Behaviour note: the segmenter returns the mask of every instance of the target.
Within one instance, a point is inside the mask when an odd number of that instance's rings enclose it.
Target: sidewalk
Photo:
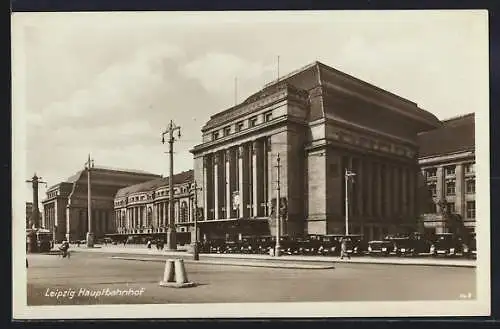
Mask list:
[[[291,256],[287,255],[279,257],[275,257],[267,255],[245,254],[200,254],[200,260],[207,261],[211,259],[221,259],[244,260],[284,262],[304,262],[327,263],[331,264],[340,263],[379,264],[402,265],[439,266],[464,267],[476,267],[476,261],[469,259],[439,258],[423,257],[371,257],[367,256],[353,257],[349,260],[336,257],[322,256]],[[191,253],[187,251],[162,251],[155,249],[148,249],[144,246],[131,246],[127,247],[112,245],[110,246],[100,246],[90,249],[84,246],[71,248],[71,252],[86,252],[107,253],[117,255],[148,255],[180,257],[185,256],[190,257]]]
[[[206,260],[201,258],[197,261],[188,258],[184,259],[184,263],[189,263],[213,265],[230,266],[239,266],[250,267],[269,268],[292,269],[306,269],[310,270],[329,269],[334,269],[334,265],[320,265],[308,263],[301,263],[289,261],[282,261],[273,259],[273,261],[261,260],[238,260],[230,259],[210,260]],[[112,256],[111,259],[122,260],[126,260],[151,262],[165,263],[165,258],[161,257],[149,257],[149,258],[137,255],[138,256]]]

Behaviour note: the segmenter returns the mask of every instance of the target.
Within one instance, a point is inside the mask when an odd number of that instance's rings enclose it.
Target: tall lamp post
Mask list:
[[[36,229],[40,228],[40,221],[39,216],[40,214],[38,204],[38,190],[39,184],[44,184],[47,186],[46,182],[41,181],[42,178],[37,176],[35,173],[31,180],[26,180],[26,182],[32,184],[33,194],[33,198],[32,213],[29,225],[31,229],[32,228]],[[36,235],[33,231],[27,238],[28,249],[27,252],[30,253],[38,251],[38,247]]]
[[[349,182],[357,175],[352,171],[346,169],[345,172],[345,235],[348,236],[349,234]]]
[[[171,120],[166,130],[162,134],[162,143],[165,144],[165,135],[168,134],[169,152],[170,159],[169,191],[169,216],[167,232],[167,250],[173,251],[177,249],[176,235],[175,226],[175,222],[174,215],[175,217],[174,206],[174,198],[173,165],[173,144],[175,140],[174,136],[174,132],[178,130],[178,139],[181,136],[180,127],[175,125],[172,120]]]
[[[87,162],[85,164],[85,168],[87,172],[87,198],[88,226],[88,230],[86,238],[87,247],[92,248],[94,247],[94,237],[92,217],[92,209],[91,186],[91,170],[94,166],[94,162],[89,153]]]
[[[194,195],[194,209],[195,207],[194,216],[194,233],[193,254],[193,259],[195,260],[199,260],[198,239],[198,205],[197,192],[202,190],[202,188],[201,187],[197,187],[197,184],[195,180],[194,183],[194,187],[193,185]]]
[[[280,231],[281,229],[280,216],[280,166],[281,168],[280,161],[280,156],[278,152],[277,157],[277,166],[276,164],[277,172],[277,179],[276,184],[277,182],[276,191],[276,203],[275,207],[276,219],[276,239],[275,252],[275,256],[278,257],[280,256]]]

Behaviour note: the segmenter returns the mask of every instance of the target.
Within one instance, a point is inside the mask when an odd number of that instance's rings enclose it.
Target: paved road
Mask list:
[[[28,305],[86,304],[124,304],[233,302],[354,301],[441,300],[459,299],[461,294],[475,299],[475,268],[463,268],[416,266],[396,266],[376,264],[337,264],[335,269],[316,270],[282,269],[243,267],[186,263],[188,278],[199,285],[195,287],[180,289],[158,287],[163,276],[164,264],[156,262],[144,262],[110,259],[110,254],[88,253],[74,253],[69,260],[52,255],[28,255],[29,264],[28,273]],[[111,294],[118,290],[138,294],[138,296],[78,296],[79,293],[104,291]],[[51,292],[55,294],[69,291],[66,297],[50,297]],[[75,295],[70,299],[72,290]]]

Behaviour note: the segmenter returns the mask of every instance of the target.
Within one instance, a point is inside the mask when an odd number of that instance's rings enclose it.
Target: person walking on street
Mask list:
[[[344,259],[342,258],[347,257],[349,260],[350,258],[350,256],[347,251],[347,240],[346,238],[342,238],[341,243],[341,248],[340,259]]]

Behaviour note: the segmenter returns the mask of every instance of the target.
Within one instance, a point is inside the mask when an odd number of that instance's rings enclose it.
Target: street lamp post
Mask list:
[[[195,260],[199,260],[198,239],[198,222],[197,224],[198,218],[198,209],[197,194],[198,190],[202,190],[202,188],[198,188],[197,185],[196,181],[194,181],[194,188],[193,186],[194,194],[194,205],[195,209],[194,216],[194,232],[195,238],[194,236],[193,253],[193,259]]]
[[[89,153],[87,162],[85,163],[85,167],[87,171],[87,187],[88,193],[87,198],[88,208],[87,213],[88,211],[88,231],[86,237],[86,239],[87,247],[92,248],[94,247],[94,237],[92,217],[92,209],[91,186],[91,170],[94,166],[94,160],[92,159],[91,158]]]
[[[178,139],[181,136],[180,127],[175,125],[172,120],[171,120],[166,130],[162,134],[162,142],[164,145],[165,141],[164,135],[169,134],[168,140],[169,146],[170,166],[169,185],[169,218],[167,230],[167,249],[172,251],[177,249],[176,235],[175,226],[175,222],[174,215],[175,217],[174,204],[174,198],[173,165],[173,144],[175,140],[173,133],[178,130]]]
[[[349,185],[349,181],[357,174],[347,169],[345,171],[345,235],[348,236],[349,234]]]
[[[277,172],[277,176],[276,197],[276,204],[275,208],[276,216],[276,239],[275,252],[275,256],[278,257],[280,256],[280,231],[281,227],[280,218],[280,165],[280,156],[278,152],[277,157],[277,166],[276,164]]]

